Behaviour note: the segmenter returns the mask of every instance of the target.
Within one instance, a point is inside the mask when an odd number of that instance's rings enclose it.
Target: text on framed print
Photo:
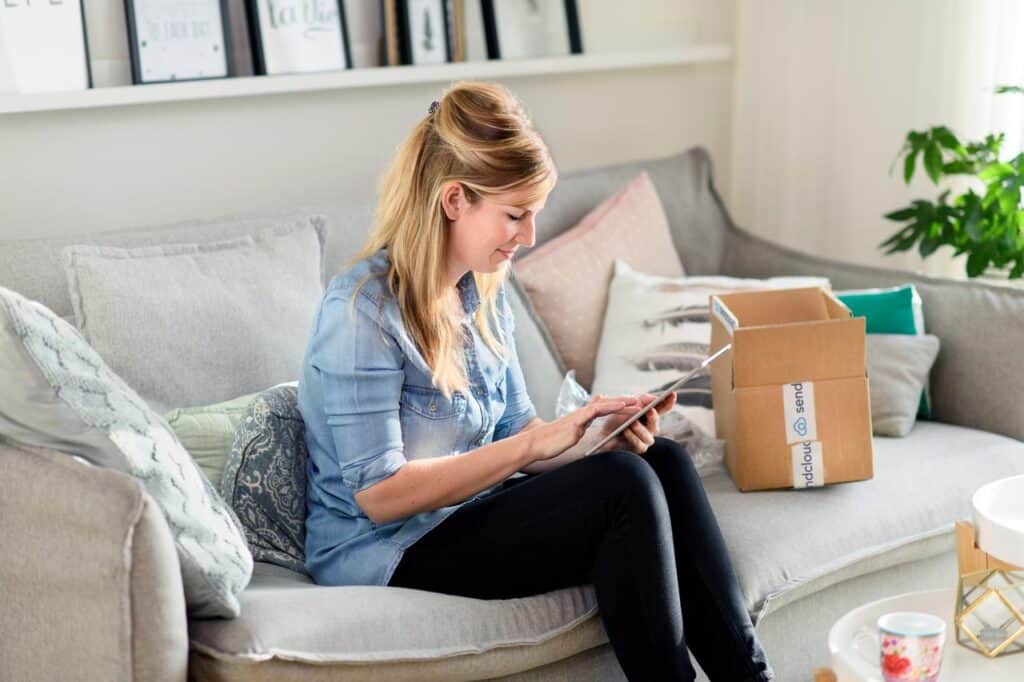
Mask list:
[[[350,62],[343,8],[339,0],[249,0],[249,17],[255,57],[258,72],[265,74],[312,72],[349,68]]]
[[[145,83],[225,77],[230,75],[227,51],[226,18],[223,0],[126,0],[135,83]]]

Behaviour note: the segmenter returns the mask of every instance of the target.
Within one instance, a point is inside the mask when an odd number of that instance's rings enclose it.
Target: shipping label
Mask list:
[[[816,487],[825,485],[822,443],[818,441],[806,441],[792,446],[792,479],[794,488]]]
[[[787,444],[818,440],[817,436],[815,411],[814,386],[813,382],[805,381],[782,385],[782,393],[786,431]]]
[[[712,313],[723,325],[731,335],[735,331],[738,326],[738,319],[728,310],[717,296],[713,296],[711,300],[711,309]]]

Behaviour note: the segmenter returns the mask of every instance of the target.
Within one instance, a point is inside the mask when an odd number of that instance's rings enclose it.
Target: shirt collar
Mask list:
[[[473,315],[479,306],[480,301],[477,287],[473,271],[469,271],[461,277],[456,286],[458,291],[464,312],[468,315]]]

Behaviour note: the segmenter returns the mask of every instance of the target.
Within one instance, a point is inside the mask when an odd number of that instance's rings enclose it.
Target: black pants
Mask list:
[[[643,455],[622,451],[602,452],[538,475],[508,481],[488,495],[467,503],[407,549],[389,585],[485,599],[516,598],[592,582],[603,622],[618,660],[629,680],[695,680],[696,674],[686,651],[688,647],[712,682],[770,681],[775,677],[753,628],[719,528],[689,454],[675,442],[661,437]]]

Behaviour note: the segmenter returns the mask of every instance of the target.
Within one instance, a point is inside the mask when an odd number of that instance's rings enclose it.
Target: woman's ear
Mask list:
[[[452,181],[445,186],[441,194],[441,201],[443,209],[448,220],[453,221],[458,219],[464,209],[466,203],[466,199],[460,182]]]

